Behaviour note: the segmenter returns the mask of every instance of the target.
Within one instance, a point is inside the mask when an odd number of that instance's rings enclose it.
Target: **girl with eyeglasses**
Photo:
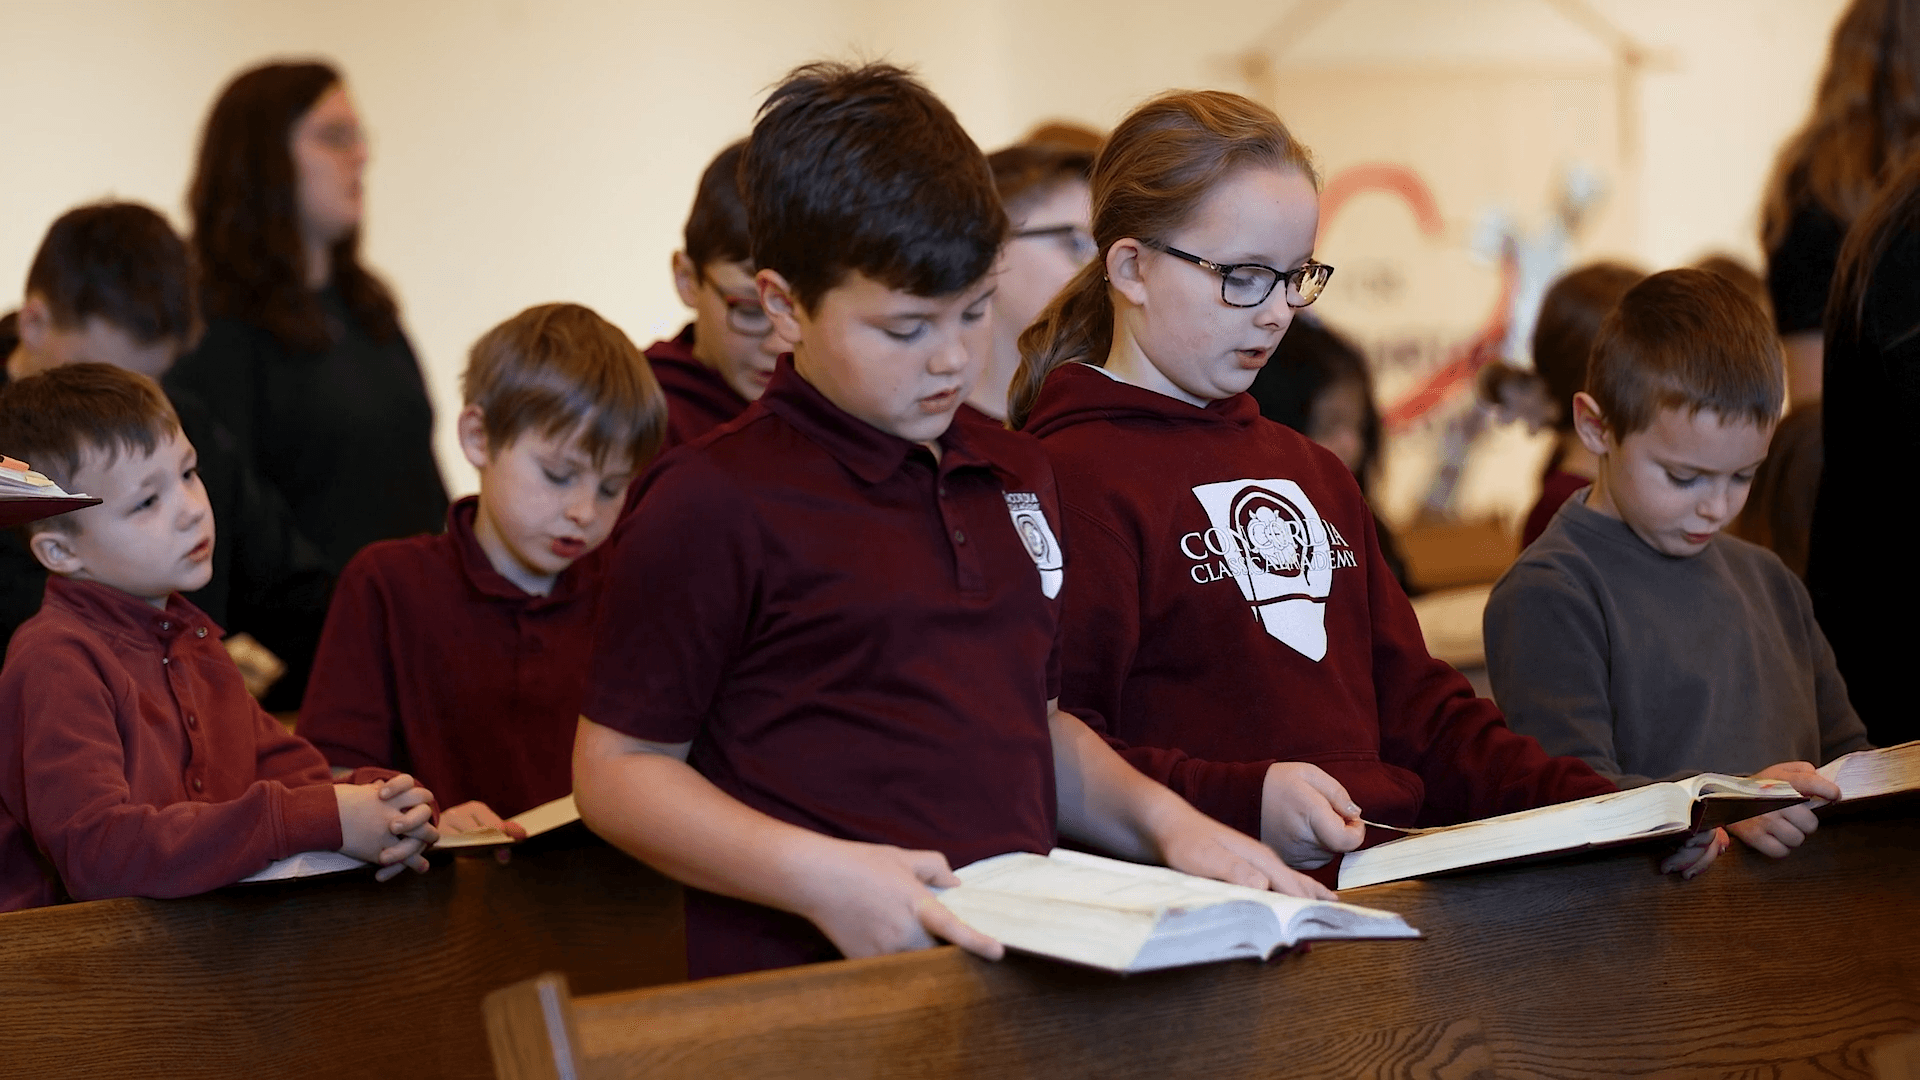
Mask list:
[[[1219,820],[1260,837],[1294,867],[1331,869],[1336,854],[1388,836],[1360,819],[1403,827],[1473,819],[1613,790],[1581,760],[1549,757],[1533,740],[1514,734],[1458,672],[1429,656],[1410,604],[1383,560],[1367,504],[1353,475],[1335,455],[1262,416],[1247,390],[1295,317],[1325,287],[1332,269],[1311,259],[1318,224],[1317,181],[1308,154],[1268,108],[1235,94],[1179,91],[1147,103],[1122,122],[1101,152],[1091,173],[1093,233],[1101,251],[1020,339],[1023,361],[1012,390],[1012,422],[1044,440],[1064,503],[1066,574],[1061,704],[1101,730],[1131,762]],[[1686,850],[1669,862],[1703,867],[1711,844]]]

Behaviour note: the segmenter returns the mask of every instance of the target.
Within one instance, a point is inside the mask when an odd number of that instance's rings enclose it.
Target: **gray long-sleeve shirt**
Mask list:
[[[1802,584],[1771,551],[1731,537],[1717,536],[1696,556],[1676,559],[1649,548],[1625,523],[1586,506],[1584,492],[1566,501],[1545,532],[1495,584],[1483,620],[1489,681],[1511,728],[1538,739],[1549,753],[1578,756],[1623,788],[1708,771],[1746,774],[1786,760],[1820,763],[1869,744]]]

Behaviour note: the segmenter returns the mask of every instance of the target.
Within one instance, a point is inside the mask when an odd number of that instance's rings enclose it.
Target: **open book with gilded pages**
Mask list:
[[[1051,854],[1011,853],[975,862],[955,872],[963,884],[941,892],[941,901],[968,925],[1013,949],[1121,974],[1233,959],[1262,959],[1302,941],[1342,938],[1412,938],[1420,935],[1395,913],[1335,902],[1307,900],[1196,877],[1162,867],[1145,866],[1057,848]]]
[[[1682,780],[1656,783],[1632,789],[1451,826],[1408,831],[1409,835],[1343,856],[1338,882],[1341,890],[1462,868],[1689,834],[1805,801],[1787,781],[1704,773]]]

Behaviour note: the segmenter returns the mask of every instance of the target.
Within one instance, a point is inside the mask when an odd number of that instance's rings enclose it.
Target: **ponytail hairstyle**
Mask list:
[[[1073,360],[1103,366],[1112,347],[1116,313],[1106,273],[1106,259],[1113,243],[1124,238],[1160,240],[1192,218],[1207,195],[1229,174],[1242,167],[1299,168],[1319,187],[1309,154],[1270,109],[1241,95],[1218,91],[1174,91],[1146,102],[1121,122],[1100,150],[1092,169],[1092,231],[1101,255],[1082,269],[1019,338],[1021,362],[1009,392],[1009,425],[1020,429],[1032,411],[1047,375]]]

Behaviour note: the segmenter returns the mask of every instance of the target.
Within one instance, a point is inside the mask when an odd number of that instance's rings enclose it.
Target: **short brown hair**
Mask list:
[[[180,429],[177,415],[159,385],[147,376],[108,364],[88,362],[65,365],[0,386],[0,446],[70,492],[88,450],[105,455],[104,467],[110,467],[120,454],[150,456],[164,439]],[[21,527],[26,534],[53,530],[74,532],[78,524],[68,513]]]
[[[1585,390],[1595,398],[1616,440],[1650,427],[1660,409],[1710,410],[1726,421],[1744,418],[1765,429],[1779,421],[1785,393],[1783,350],[1769,318],[1741,288],[1719,274],[1692,267],[1655,273],[1627,291],[1603,323],[1589,363]]]
[[[497,452],[530,428],[548,437],[560,437],[579,430],[586,451],[597,466],[617,452],[629,454],[636,471],[644,467],[659,449],[666,434],[667,404],[644,356],[623,331],[581,304],[557,303],[530,307],[488,331],[475,343],[461,381],[465,404],[479,406],[489,446]]]
[[[1559,278],[1549,289],[1542,302],[1531,340],[1532,361],[1550,399],[1560,408],[1556,429],[1567,432],[1573,429],[1572,397],[1584,387],[1594,343],[1605,320],[1626,292],[1645,277],[1644,272],[1619,263],[1601,262],[1580,267]]]
[[[171,338],[184,349],[194,346],[201,330],[198,309],[185,243],[162,216],[146,206],[129,202],[102,202],[71,209],[53,222],[34,256],[26,281],[26,293],[43,297],[55,326],[73,330],[96,318],[119,329],[144,346]]]
[[[748,142],[742,138],[723,149],[702,174],[683,234],[683,249],[697,272],[704,275],[705,267],[714,262],[749,262],[752,256],[747,214],[740,190],[740,165]]]
[[[1020,217],[1062,185],[1074,181],[1089,183],[1095,155],[1093,151],[1051,143],[1029,142],[1014,145],[995,152],[987,158],[1000,198],[1010,217]]]

